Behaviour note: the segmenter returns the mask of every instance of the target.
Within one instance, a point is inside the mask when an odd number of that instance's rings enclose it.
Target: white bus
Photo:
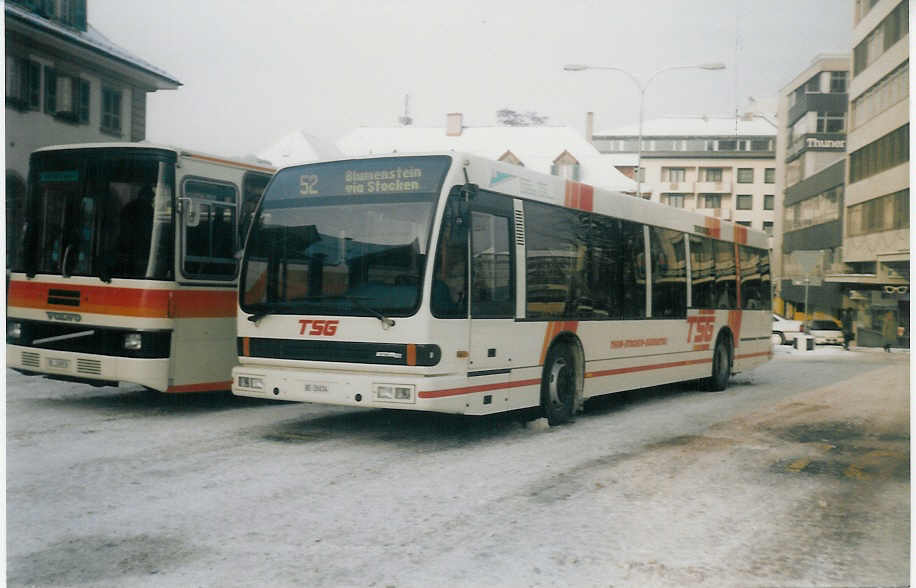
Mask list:
[[[7,365],[22,372],[101,385],[133,383],[164,392],[230,390],[231,368],[235,365],[238,261],[235,256],[254,209],[274,170],[258,164],[141,143],[60,145],[36,150],[31,156],[24,228],[8,278],[7,317]]]
[[[265,192],[250,229],[240,278],[238,366],[233,370],[233,392],[238,395],[353,406],[396,408],[478,415],[540,406],[551,425],[570,420],[588,397],[677,381],[704,379],[713,390],[725,389],[730,374],[760,365],[771,357],[770,276],[766,235],[732,223],[474,156],[452,152],[443,154],[378,156],[290,167],[279,171]]]

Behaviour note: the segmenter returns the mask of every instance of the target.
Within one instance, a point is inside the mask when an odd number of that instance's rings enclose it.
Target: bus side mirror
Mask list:
[[[186,227],[193,228],[199,226],[201,217],[201,210],[200,203],[188,198],[181,198],[179,201],[181,208],[181,212],[184,219],[184,223]]]

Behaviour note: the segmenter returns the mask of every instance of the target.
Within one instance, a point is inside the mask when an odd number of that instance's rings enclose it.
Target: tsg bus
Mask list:
[[[164,392],[228,390],[235,360],[235,333],[237,261],[234,255],[241,245],[239,238],[274,170],[265,166],[141,143],[58,146],[38,150],[31,155],[23,240],[8,281],[7,366],[26,372],[102,385],[133,383]]]
[[[233,392],[238,395],[343,405],[412,409],[477,415],[540,406],[552,425],[571,419],[587,397],[683,380],[704,379],[713,390],[725,389],[730,374],[762,364],[770,358],[770,272],[766,235],[710,217],[530,171],[521,167],[453,152],[439,155],[370,157],[291,167],[279,171],[266,191],[250,229],[240,278],[239,364],[233,371]]]

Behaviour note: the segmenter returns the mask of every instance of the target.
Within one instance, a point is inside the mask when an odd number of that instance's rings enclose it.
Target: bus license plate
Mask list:
[[[48,358],[48,367],[56,369],[69,369],[69,359],[55,358]]]
[[[307,382],[303,384],[304,388],[304,392],[309,393],[326,393],[330,392],[330,383],[326,382]]]

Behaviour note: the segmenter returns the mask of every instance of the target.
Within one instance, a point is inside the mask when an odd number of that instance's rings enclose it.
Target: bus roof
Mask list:
[[[211,154],[173,146],[143,142],[99,142],[97,143],[87,143],[67,144],[48,146],[36,149],[33,153],[47,152],[67,150],[94,149],[154,149],[174,152],[177,156],[250,169],[272,174],[277,170],[270,163],[254,158],[244,158]]]

